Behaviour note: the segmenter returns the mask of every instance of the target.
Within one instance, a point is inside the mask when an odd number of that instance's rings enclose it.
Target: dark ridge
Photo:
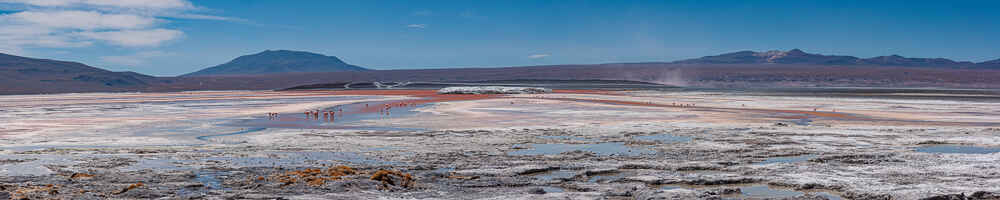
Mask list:
[[[370,70],[357,66],[348,64],[336,57],[308,52],[284,50],[268,50],[257,54],[241,56],[229,62],[195,72],[183,75],[181,76],[208,76],[231,75],[252,75],[269,74],[292,73],[315,72],[365,71]]]
[[[981,63],[976,63],[965,61],[955,61],[943,58],[909,58],[897,55],[883,56],[862,59],[852,56],[829,55],[815,54],[807,53],[798,49],[794,49],[787,51],[779,51],[775,50],[763,52],[746,51],[742,51],[712,56],[707,56],[699,58],[676,61],[671,63],[678,64],[796,64],[819,65],[854,66],[889,66],[912,67],[943,68],[1000,68],[1000,59]]]
[[[350,82],[339,82],[337,83],[331,83],[311,84],[298,86],[282,89],[279,91],[292,90],[300,90],[321,89],[344,89],[346,85],[350,84]]]
[[[74,62],[29,58],[4,54],[0,54],[0,94],[29,94],[75,92],[101,92],[124,91],[135,91],[144,90],[152,85],[149,83],[159,82],[159,78],[133,72],[114,72]]]
[[[259,90],[325,88],[384,88],[390,85],[394,88],[418,89],[431,89],[449,86],[482,85],[537,86],[556,89],[563,88],[621,89],[626,88],[664,88],[669,86],[630,82],[625,80],[660,82],[695,88],[858,87],[882,87],[905,88],[923,87],[946,88],[1000,88],[1000,59],[977,63],[952,61],[945,59],[924,59],[893,56],[869,58],[867,62],[853,57],[819,55],[793,49],[788,51],[755,52],[746,51],[688,60],[671,63],[657,62],[557,65],[485,68],[459,68],[282,73],[270,74],[166,77],[155,77],[132,72],[113,72],[74,62],[29,58],[4,54],[0,54],[0,94],[36,94],[82,92],[162,92],[204,90]],[[304,52],[281,51],[267,51],[267,54],[296,54]],[[328,60],[330,57],[317,54],[303,53]],[[938,65],[957,62],[952,67]],[[703,62],[723,64],[697,64]]]

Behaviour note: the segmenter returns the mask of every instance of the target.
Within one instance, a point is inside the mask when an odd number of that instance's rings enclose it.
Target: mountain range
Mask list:
[[[155,77],[132,72],[114,72],[75,62],[30,58],[4,54],[0,54],[0,94],[28,94],[81,92],[170,91],[201,90],[253,90],[285,88],[308,84],[363,81],[465,81],[531,79],[575,79],[634,80],[697,87],[800,87],[823,86],[993,88],[1000,88],[1000,59],[977,63],[956,61],[940,58],[909,58],[896,55],[867,58],[807,53],[797,49],[786,51],[769,51],[763,52],[743,51],[671,62],[621,63],[577,65],[561,65],[485,68],[416,69],[408,70],[372,70],[349,64],[335,57],[300,51],[276,50],[238,57],[229,62],[177,77]]]
[[[230,75],[249,75],[291,73],[326,72],[353,71],[366,71],[370,69],[348,64],[336,57],[323,55],[309,52],[284,50],[267,51],[256,54],[241,56],[229,62],[195,72],[183,75],[181,76],[207,76]]]
[[[978,63],[963,61],[955,61],[943,58],[909,58],[896,55],[872,57],[873,58],[860,58],[852,56],[814,54],[808,53],[798,49],[793,49],[788,51],[778,51],[776,50],[763,52],[747,51],[742,51],[712,56],[707,56],[699,58],[676,61],[671,63],[680,64],[796,64],[849,66],[854,65],[917,67],[959,68],[989,68],[1000,69],[1000,59]]]
[[[114,72],[85,65],[81,63],[23,57],[4,54],[0,54],[0,90],[10,93],[42,93],[67,92],[124,91],[138,89],[146,87],[153,83],[158,82],[159,78],[132,72]]]

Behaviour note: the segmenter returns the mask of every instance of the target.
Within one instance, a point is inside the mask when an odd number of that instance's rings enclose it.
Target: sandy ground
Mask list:
[[[40,198],[90,199],[120,198],[211,199],[377,199],[381,198],[480,199],[915,199],[948,195],[971,199],[996,199],[1000,184],[1000,102],[895,98],[843,98],[720,92],[607,91],[565,90],[550,94],[498,95],[435,95],[433,91],[397,90],[393,91],[315,91],[301,92],[231,91],[171,93],[119,93],[0,96],[0,192],[0,196]],[[304,111],[356,105],[337,121],[302,118]],[[268,119],[268,112],[283,113],[279,119]],[[387,114],[385,104],[393,106]]]

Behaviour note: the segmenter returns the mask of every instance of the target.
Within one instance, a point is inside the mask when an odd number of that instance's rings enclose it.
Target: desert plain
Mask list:
[[[757,91],[678,89],[611,90],[557,90],[543,94],[436,94],[434,89],[381,90],[221,91],[157,93],[92,93],[0,96],[0,196],[22,199],[500,199],[847,199],[1000,198],[1000,95],[990,90],[875,90]]]

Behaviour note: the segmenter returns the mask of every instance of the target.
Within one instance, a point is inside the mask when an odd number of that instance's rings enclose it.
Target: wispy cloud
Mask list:
[[[105,29],[140,29],[152,26],[157,23],[158,19],[151,17],[126,14],[109,14],[92,11],[82,11],[68,10],[66,11],[25,11],[2,16],[7,20],[18,23],[29,25],[35,25],[43,28],[62,29],[78,29],[82,30]]]
[[[184,35],[184,31],[163,27],[173,19],[217,20],[224,21],[240,21],[238,18],[208,15],[199,12],[205,9],[196,6],[187,0],[0,0],[0,8],[7,8],[13,12],[0,15],[0,51],[15,52],[31,47],[64,48],[86,47],[99,43],[113,46],[132,47],[155,47],[180,38]]]
[[[249,21],[245,19],[232,17],[228,17],[211,15],[198,14],[186,13],[177,13],[173,14],[165,14],[164,17],[173,18],[184,19],[207,20],[225,21],[236,22],[248,23]]]
[[[93,32],[82,32],[78,34],[84,38],[88,38],[107,42],[115,45],[129,47],[151,47],[158,46],[163,43],[169,41],[179,38],[183,35],[183,32],[169,29],[150,29],[148,30],[129,30],[115,31]]]
[[[405,27],[412,28],[417,28],[421,29],[426,28],[429,26],[426,24],[410,24]]]
[[[487,17],[480,14],[474,10],[472,9],[469,9],[465,10],[460,13],[459,14],[460,17],[471,19],[483,19],[487,18]]]
[[[413,16],[428,16],[433,15],[433,12],[429,10],[419,10],[412,13]]]
[[[550,54],[532,54],[534,55],[529,55],[528,58],[533,59],[539,59],[551,56]]]
[[[174,54],[166,52],[158,51],[145,51],[129,55],[107,56],[98,57],[101,61],[112,64],[128,66],[135,66],[142,65],[146,64],[148,60],[152,58],[170,56]]]
[[[195,8],[191,3],[186,0],[0,0],[0,3],[22,4],[31,6],[46,7],[105,7],[131,9],[153,9],[157,10],[170,9],[191,9]]]

